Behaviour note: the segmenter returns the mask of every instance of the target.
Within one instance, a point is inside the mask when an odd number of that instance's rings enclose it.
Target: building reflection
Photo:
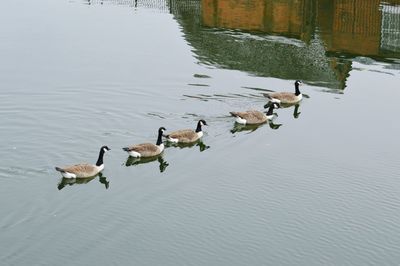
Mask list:
[[[325,69],[328,65],[331,73],[337,81],[333,82],[326,75],[323,81],[333,84],[336,89],[343,89],[351,68],[351,60],[343,60],[342,57],[351,58],[358,56],[367,56],[384,61],[388,58],[400,58],[400,0],[383,1],[379,0],[245,0],[201,0],[202,11],[201,15],[203,26],[214,28],[236,29],[248,31],[264,32],[273,35],[285,36],[298,39],[309,45],[312,39],[321,39],[327,62],[319,60],[319,68]],[[308,51],[298,51],[309,64],[313,64],[312,60],[307,60]],[[281,57],[280,64],[296,63],[296,59],[289,62]],[[271,52],[265,49],[257,49],[254,53]],[[314,81],[312,77],[305,75],[299,78]],[[281,72],[277,77],[284,78],[288,76]],[[319,73],[317,69],[311,71]],[[300,69],[297,74],[302,74]],[[295,75],[290,79],[296,79]]]
[[[301,39],[306,41],[310,39],[313,29],[312,27],[314,15],[313,0],[306,0],[300,1],[296,0],[280,1],[268,1],[262,0],[246,1],[224,0],[202,0],[202,18],[204,26],[221,28],[238,29],[252,31],[258,31],[284,35]]]
[[[391,0],[387,1],[377,0],[241,0],[201,0],[203,26],[211,27],[265,32],[271,34],[277,34],[296,38],[309,43],[317,27],[326,47],[327,51],[349,53],[360,55],[378,56],[390,52],[400,52],[400,6],[400,0]]]
[[[186,39],[193,48],[193,52],[200,62],[224,68],[238,70],[261,76],[295,80],[300,79],[313,84],[340,90],[345,88],[347,79],[352,67],[352,61],[359,56],[365,56],[388,63],[388,67],[396,67],[400,58],[400,0],[136,0],[87,0],[91,3],[106,3],[123,4],[136,7],[156,8],[163,12],[172,13],[180,25]]]
[[[318,0],[317,3],[316,21],[328,52],[344,53],[376,57],[385,57],[389,55],[399,57],[400,47],[399,35],[400,31],[400,5],[400,1],[396,0],[389,1],[373,0],[333,0]]]

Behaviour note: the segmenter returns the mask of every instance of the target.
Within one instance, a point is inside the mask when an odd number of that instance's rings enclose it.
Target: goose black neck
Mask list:
[[[103,164],[103,159],[104,153],[105,153],[103,148],[100,149],[100,150],[98,159],[96,163],[96,166],[99,166]]]
[[[273,115],[274,106],[272,105],[271,105],[268,110],[267,113],[268,116]]]
[[[162,136],[163,132],[161,131],[159,131],[157,140],[156,145],[158,145],[162,144]]]
[[[299,89],[299,84],[297,83],[295,83],[295,95],[297,96],[301,94],[300,90]]]
[[[201,132],[202,130],[202,126],[200,120],[197,125],[197,127],[195,131],[197,134],[197,132]]]

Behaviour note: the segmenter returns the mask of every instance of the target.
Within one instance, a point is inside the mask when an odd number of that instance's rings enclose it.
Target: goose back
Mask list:
[[[248,110],[250,111],[240,112],[230,112],[231,115],[235,117],[238,117],[242,119],[246,120],[246,124],[258,124],[263,123],[267,121],[267,117],[265,113],[255,110]]]
[[[148,157],[155,156],[159,154],[163,151],[162,146],[163,148],[163,144],[160,145],[160,146],[150,143],[141,143],[143,144],[139,144],[124,148],[124,150],[131,154],[137,153],[140,154],[141,157]]]
[[[97,166],[95,165],[89,164],[83,163],[85,164],[78,164],[69,166],[61,167],[56,167],[56,170],[60,172],[64,177],[69,178],[85,178],[92,177],[96,175],[101,171],[104,169],[104,165]]]
[[[172,132],[167,135],[167,139],[173,140],[177,140],[177,142],[188,143],[193,142],[197,140],[201,137],[200,134],[191,129],[182,129],[184,130],[180,130],[174,131]]]

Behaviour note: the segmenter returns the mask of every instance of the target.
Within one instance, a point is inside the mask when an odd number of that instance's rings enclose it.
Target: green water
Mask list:
[[[4,0],[0,7],[0,265],[398,265],[400,261],[400,174],[400,126],[398,122],[400,90],[400,6],[394,2],[364,1],[372,5],[360,10],[355,19],[346,8],[357,1],[335,1],[329,6],[324,0],[284,1],[128,1]],[[130,160],[121,148],[131,144],[156,141],[158,127],[163,126],[168,130],[194,128],[200,117],[208,122],[202,142],[191,147],[167,147],[162,157],[147,161]],[[261,94],[266,91],[292,90],[295,79],[303,80],[302,92],[307,95],[298,107],[279,109],[273,123],[254,128],[238,128],[228,112],[252,109],[262,110],[266,100]],[[84,162],[95,163],[101,145],[108,145],[112,150],[105,155],[105,169],[102,176],[80,181],[62,179],[54,166]],[[271,16],[281,3],[302,5],[286,29],[282,17]],[[246,18],[258,18],[253,7],[266,2],[262,23],[250,27]]]

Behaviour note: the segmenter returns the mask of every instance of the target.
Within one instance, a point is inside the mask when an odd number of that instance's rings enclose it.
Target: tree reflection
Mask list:
[[[201,62],[224,68],[239,70],[262,76],[291,80],[299,79],[336,90],[344,90],[351,69],[353,57],[368,56],[374,59],[396,64],[394,58],[400,58],[400,6],[400,0],[368,0],[364,1],[346,0],[249,0],[245,1],[229,0],[218,0],[184,1],[172,0],[170,9],[181,25],[186,39],[191,45],[196,56]]]

